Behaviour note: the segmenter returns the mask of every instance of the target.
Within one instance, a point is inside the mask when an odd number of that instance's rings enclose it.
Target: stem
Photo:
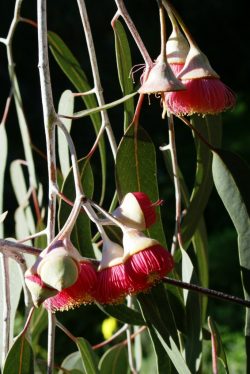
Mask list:
[[[2,314],[3,312],[2,341],[3,345],[2,349],[1,358],[1,366],[3,367],[7,354],[9,350],[10,340],[10,312],[11,308],[10,299],[10,286],[9,281],[10,283],[9,274],[9,266],[8,261],[9,263],[8,257],[7,257],[1,253],[0,256],[1,265],[2,271],[2,278],[3,282],[2,286],[3,294],[3,309]]]
[[[110,343],[115,339],[121,335],[121,334],[127,330],[128,326],[128,324],[126,324],[123,326],[115,333],[108,339],[104,341],[93,346],[92,345],[92,349],[96,350]]]
[[[133,353],[132,345],[131,332],[131,326],[128,325],[126,332],[127,338],[128,359],[129,363],[130,369],[133,374],[137,374],[137,370],[135,369]],[[127,306],[131,308],[132,306],[132,298],[133,297],[129,296],[127,298]]]
[[[57,181],[56,174],[55,138],[55,125],[57,121],[57,116],[54,108],[50,76],[48,53],[47,28],[47,17],[46,0],[37,0],[37,14],[38,34],[39,70],[41,91],[43,111],[47,155],[48,169],[48,193],[49,201],[48,206],[47,229],[47,240],[49,244],[52,241],[55,235],[56,207],[56,198],[54,186],[55,186]],[[52,374],[54,366],[54,354],[55,332],[55,318],[51,312],[48,312],[48,344],[47,367],[47,374]]]
[[[77,338],[63,325],[57,320],[56,321],[56,326],[58,326],[71,340],[75,343],[77,343]]]
[[[137,45],[138,49],[139,49],[144,60],[147,68],[151,67],[153,64],[152,60],[140,36],[128,12],[126,8],[123,0],[115,0],[117,7],[119,15],[122,16],[122,17],[127,25],[127,26]],[[117,19],[117,15],[116,13],[116,17]]]
[[[173,238],[171,249],[172,256],[175,252],[177,247],[178,241],[180,247],[182,247],[181,228],[180,224],[181,222],[181,195],[180,184],[178,174],[178,169],[177,154],[175,140],[175,133],[174,128],[173,115],[167,110],[168,123],[169,129],[169,148],[171,156],[172,165],[174,182],[175,192],[175,206],[176,204],[175,213],[175,234]]]
[[[94,83],[94,87],[99,107],[105,104],[101,83],[97,61],[94,44],[93,41],[92,34],[90,26],[86,6],[84,0],[77,0],[78,5],[81,18],[84,30],[90,60],[92,71]],[[101,127],[102,133],[106,129],[107,134],[114,159],[116,158],[117,150],[117,146],[116,142],[110,123],[107,111],[101,111],[101,116],[102,122]]]
[[[37,256],[41,253],[41,250],[35,247],[30,246],[8,240],[0,239],[0,253],[6,253],[12,257],[17,256],[19,256],[19,252],[25,253]]]
[[[55,335],[56,319],[54,314],[50,312],[48,312],[48,347],[47,366],[47,374],[53,374],[54,362],[54,353],[55,339]]]
[[[167,62],[166,51],[166,44],[167,40],[166,35],[166,26],[164,10],[162,4],[160,0],[159,9],[160,25],[161,44],[160,60],[165,63]],[[159,1],[157,1],[158,2],[159,4]]]
[[[191,47],[191,45],[199,49],[189,30],[188,29],[183,20],[175,8],[170,2],[169,0],[161,0],[163,4],[163,5],[168,13],[169,14],[172,14],[173,14],[176,19],[181,27]],[[169,17],[171,20],[172,23],[172,17],[169,15]]]
[[[185,289],[200,293],[205,295],[211,297],[218,299],[223,300],[241,305],[250,308],[250,301],[234,296],[227,294],[223,293],[223,292],[206,288],[196,285],[180,281],[172,278],[167,277],[163,277],[163,282],[169,284]]]

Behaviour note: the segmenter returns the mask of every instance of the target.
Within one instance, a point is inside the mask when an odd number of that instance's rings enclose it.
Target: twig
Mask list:
[[[128,325],[126,324],[123,326],[117,331],[108,339],[104,341],[93,346],[92,345],[92,349],[96,350],[103,347],[108,344],[112,342],[112,341],[118,337],[127,330]]]
[[[47,242],[50,243],[53,239],[55,235],[56,207],[56,196],[54,187],[57,183],[56,172],[55,141],[55,125],[57,121],[57,116],[54,108],[53,99],[50,76],[48,53],[47,28],[47,17],[46,0],[38,0],[37,5],[38,44],[39,62],[38,66],[39,70],[41,91],[45,132],[48,168],[48,200],[47,233]],[[51,312],[48,312],[48,344],[47,367],[47,374],[52,374],[54,366],[54,354],[55,332],[55,318]]]
[[[203,294],[207,296],[208,296],[222,300],[228,301],[234,303],[250,308],[250,301],[234,296],[227,294],[223,293],[223,292],[206,288],[196,285],[180,281],[172,278],[166,277],[164,277],[163,280],[164,283],[170,284],[181,288],[186,289]]]
[[[91,65],[94,83],[94,87],[99,107],[105,104],[101,83],[97,61],[93,40],[86,7],[84,0],[77,0],[78,5],[81,18],[84,30]],[[101,127],[102,131],[106,130],[110,145],[113,154],[114,160],[116,157],[117,149],[117,145],[110,123],[107,110],[101,111],[101,116],[102,122]]]
[[[127,338],[127,342],[128,358],[130,370],[133,374],[137,374],[137,370],[135,369],[133,351],[132,346],[131,331],[131,327],[129,324],[126,331]],[[132,306],[132,298],[133,297],[129,296],[127,298],[127,306],[131,308]]]
[[[19,252],[37,256],[41,253],[41,250],[35,247],[29,246],[30,245],[25,245],[20,243],[7,240],[3,239],[0,239],[0,252],[3,253],[13,253],[14,255]]]
[[[152,60],[140,36],[128,12],[126,8],[123,0],[115,0],[117,7],[118,11],[115,16],[113,20],[113,24],[115,21],[115,19],[117,19],[119,15],[123,18],[128,28],[136,43],[137,47],[138,47],[145,62],[146,66],[146,68],[150,68],[153,64]]]
[[[1,363],[3,367],[8,351],[9,351],[10,339],[10,312],[11,308],[10,299],[10,295],[9,272],[9,258],[1,253],[0,255],[0,259],[2,266],[1,265],[2,271],[2,276],[3,282],[2,286],[3,290],[3,309],[2,314],[3,312],[2,341],[3,345],[1,355]]]
[[[169,132],[169,143],[168,147],[170,151],[172,166],[174,182],[175,192],[175,234],[174,233],[171,249],[171,253],[174,255],[178,243],[181,248],[183,247],[182,243],[181,232],[181,194],[179,178],[178,173],[178,169],[177,154],[175,140],[175,134],[174,127],[173,116],[167,109],[167,113]]]

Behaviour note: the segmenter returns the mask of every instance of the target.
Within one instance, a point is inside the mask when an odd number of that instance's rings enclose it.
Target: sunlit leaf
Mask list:
[[[221,150],[217,150],[213,152],[213,176],[215,185],[219,195],[223,202],[229,214],[237,232],[238,238],[238,243],[239,259],[241,268],[243,285],[245,298],[250,301],[250,253],[249,249],[250,245],[250,196],[249,191],[250,169],[246,163],[236,155],[228,151]],[[250,357],[250,313],[248,308],[246,314],[245,332],[246,338],[246,348],[248,357]]]
[[[70,373],[78,374],[83,373],[81,374],[86,374],[86,372],[83,365],[81,355],[79,351],[72,353],[65,358],[62,363],[61,366],[63,369],[70,371]],[[57,374],[64,374],[66,373],[62,370],[59,370],[59,373]]]
[[[58,144],[58,148],[59,160],[63,177],[66,178],[70,168],[70,160],[68,144],[65,136],[61,129],[57,126]],[[61,96],[58,107],[58,113],[60,113],[66,115],[72,116],[74,111],[74,98],[71,91],[69,90],[65,90]],[[61,120],[65,126],[68,131],[69,132],[70,132],[72,120],[71,119],[61,118]]]
[[[101,374],[108,374],[112,373],[127,374],[128,372],[128,359],[127,350],[126,346],[122,345],[118,345],[111,348],[107,351],[105,353],[101,358],[99,364],[99,369]]]
[[[34,372],[34,361],[33,352],[30,344],[26,338],[24,334],[20,334],[16,339],[7,356],[4,366],[3,370],[3,374],[30,374]]]
[[[197,155],[196,156],[197,161],[195,179],[193,190],[190,199],[190,204],[187,208],[187,213],[183,219],[182,228],[182,237],[185,248],[187,248],[190,242],[205,208],[213,186],[212,173],[212,154],[208,146],[201,141],[198,136],[194,133],[194,137]],[[221,116],[208,116],[204,117],[198,116],[192,116],[191,123],[200,134],[214,147],[220,146],[221,140]]]
[[[186,362],[191,372],[195,372],[200,365],[202,347],[201,336],[201,318],[200,297],[198,294],[185,290],[183,290],[185,304],[186,318],[186,340],[185,348]],[[194,269],[193,265],[186,251],[181,250],[182,256],[182,281],[187,283],[191,283],[193,284],[197,283],[197,278]]]
[[[140,313],[137,311],[122,304],[118,305],[103,305],[97,304],[100,309],[105,313],[110,316],[111,316],[124,323],[127,323],[133,325],[144,325],[145,323]]]
[[[124,135],[118,148],[116,163],[116,183],[119,199],[120,201],[124,195],[129,192],[141,191],[147,193],[152,201],[157,201],[159,197],[157,180],[157,176],[155,148],[150,138],[144,129],[140,127],[138,128],[133,125],[131,125]],[[166,245],[165,237],[162,225],[159,208],[157,208],[158,219],[156,223],[148,229],[149,236],[156,239],[164,245]]]
[[[229,369],[227,364],[227,360],[225,352],[220,335],[219,331],[215,322],[209,315],[208,320],[208,324],[211,335],[212,344],[212,348],[217,358],[220,359],[224,367],[226,373],[229,374]]]
[[[91,240],[92,238],[90,221],[88,217],[84,212],[80,212],[73,230],[71,235],[71,239],[76,248],[80,251],[83,256],[88,257],[94,257],[94,253]],[[90,198],[92,197],[94,186],[93,176],[90,164],[87,160],[83,159],[78,162],[81,178],[83,189],[85,194]],[[67,198],[73,202],[75,198],[75,189],[74,178],[72,169],[71,169],[63,184],[62,192]],[[58,218],[59,220],[59,227],[62,227],[69,215],[72,207],[67,204],[63,201],[60,202]]]
[[[0,214],[0,223],[1,225],[4,221],[8,213],[8,211],[3,212],[5,213]]]
[[[131,54],[129,45],[125,30],[122,24],[119,20],[116,20],[114,24],[115,46],[117,67],[119,80],[123,95],[125,96],[133,92],[133,84],[131,76],[130,78],[132,66]],[[124,130],[126,130],[129,125],[132,121],[134,113],[134,103],[132,98],[124,103]]]
[[[48,32],[48,39],[50,48],[55,59],[60,67],[64,73],[72,83],[78,92],[85,92],[91,90],[91,88],[89,84],[86,76],[79,63],[74,56],[70,50],[63,41],[56,33],[52,32]],[[101,199],[102,201],[105,192],[106,178],[106,155],[104,138],[102,136],[98,144],[100,154],[101,164],[102,180]],[[97,108],[98,104],[94,94],[90,95],[86,95],[82,96],[82,100],[83,100],[87,109]],[[94,127],[95,132],[97,135],[101,126],[101,120],[100,113],[93,113],[90,117]]]
[[[87,374],[94,374],[99,373],[98,366],[98,361],[97,357],[95,353],[92,349],[88,341],[83,338],[77,338],[77,342],[76,343],[78,347],[78,349],[81,355],[82,361],[83,366]]]

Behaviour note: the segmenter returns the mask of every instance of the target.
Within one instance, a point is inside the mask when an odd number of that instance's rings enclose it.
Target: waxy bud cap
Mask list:
[[[25,283],[31,294],[32,300],[35,306],[39,307],[41,303],[43,303],[46,299],[56,295],[58,292],[57,290],[49,287],[44,284],[39,275],[31,274],[27,273],[26,271],[25,278]]]

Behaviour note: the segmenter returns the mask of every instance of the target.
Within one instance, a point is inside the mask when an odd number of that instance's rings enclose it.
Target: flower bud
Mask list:
[[[127,193],[123,199],[121,205],[112,213],[114,217],[118,219],[123,223],[128,226],[140,230],[144,230],[154,224],[156,220],[155,204],[152,203],[147,194],[140,192],[134,192],[132,193]]]
[[[181,82],[181,81],[176,78],[170,67],[168,63],[158,59],[149,72],[148,76],[147,78],[138,91],[141,94],[149,94],[156,93],[154,94],[165,92],[170,92],[174,91],[185,90],[185,86]]]
[[[33,274],[29,274],[29,272],[26,272],[25,277],[25,283],[31,294],[32,299],[35,306],[37,307],[47,299],[57,294],[59,292],[55,289],[51,288],[44,284],[39,275]]]
[[[186,39],[181,32],[178,27],[174,27],[172,32],[166,44],[166,46],[167,60],[171,67],[172,69],[172,64],[184,64],[189,50],[189,45]]]
[[[79,268],[78,262],[77,260],[81,257],[77,251],[71,243],[67,248],[62,241],[58,241],[46,254],[40,261],[37,267],[37,272],[40,276],[43,282],[47,285],[60,291],[64,288],[66,288],[74,284],[78,278]]]

